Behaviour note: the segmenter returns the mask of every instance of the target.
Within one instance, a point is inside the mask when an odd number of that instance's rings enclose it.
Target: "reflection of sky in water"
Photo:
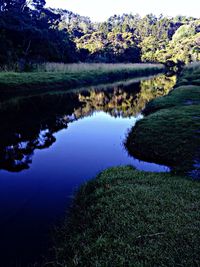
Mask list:
[[[123,145],[129,130],[141,116],[134,117],[152,98],[165,94],[173,85],[170,78],[162,76],[137,84],[127,86],[101,92],[89,91],[85,94],[69,96],[65,95],[47,96],[43,98],[26,99],[21,104],[19,113],[6,120],[7,130],[2,131],[1,141],[3,146],[7,136],[12,140],[12,134],[17,131],[19,122],[23,122],[19,128],[24,139],[19,140],[18,149],[28,149],[29,153],[22,160],[30,159],[29,169],[18,172],[11,172],[0,170],[0,238],[1,264],[5,267],[11,266],[10,261],[21,258],[25,261],[30,262],[39,254],[45,252],[49,241],[48,230],[51,225],[62,219],[69,204],[75,190],[84,182],[94,177],[101,171],[109,167],[123,165],[131,165],[140,170],[151,171],[169,171],[166,167],[140,161],[129,156]],[[8,147],[8,154],[13,151],[12,141]],[[11,107],[11,115],[15,111],[15,106]],[[9,154],[14,156],[14,163],[17,159],[15,154]],[[6,159],[7,153],[1,155]],[[11,170],[12,160],[8,169]],[[165,82],[170,84],[165,88]],[[3,255],[7,264],[4,263]],[[29,109],[29,105],[34,108]],[[18,261],[18,265],[22,267]]]
[[[24,242],[31,242],[32,249],[36,249],[38,245],[46,242],[44,236],[46,233],[45,228],[63,214],[71,197],[74,190],[85,181],[94,177],[100,171],[109,167],[114,166],[131,164],[141,170],[152,171],[166,171],[166,167],[159,166],[155,164],[141,162],[128,156],[127,152],[123,146],[123,142],[128,131],[134,124],[138,118],[115,118],[103,112],[97,112],[92,115],[69,124],[68,128],[61,131],[55,134],[57,140],[50,148],[36,151],[32,164],[30,169],[19,173],[11,173],[4,171],[0,171],[0,221],[4,230],[3,239],[5,243],[1,251],[4,251],[6,242],[10,246],[8,241],[12,241],[13,245],[20,249],[24,250]],[[10,234],[8,240],[6,234]],[[20,243],[17,242],[20,238]],[[10,239],[12,235],[13,240]]]

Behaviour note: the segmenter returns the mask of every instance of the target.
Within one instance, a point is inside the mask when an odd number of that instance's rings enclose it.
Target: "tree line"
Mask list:
[[[58,62],[74,62],[76,60],[76,50],[75,43],[70,38],[66,29],[58,30],[58,26],[60,19],[60,15],[53,12],[48,9],[44,8],[45,4],[45,0],[0,0],[0,65],[10,65],[17,64],[16,68],[24,69],[29,67],[30,63],[47,61]]]
[[[106,21],[101,23],[94,23],[87,17],[81,16],[67,10],[57,9],[49,9],[45,8],[45,0],[0,0],[0,65],[14,65],[19,69],[25,69],[35,62],[106,62],[104,63],[131,62],[135,63],[144,62],[180,62],[187,63],[200,60],[200,19],[185,16],[169,17],[161,16],[157,17],[151,13],[143,17],[131,14],[115,15],[111,17]]]

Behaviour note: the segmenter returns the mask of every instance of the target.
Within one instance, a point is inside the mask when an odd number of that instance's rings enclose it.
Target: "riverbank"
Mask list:
[[[85,64],[78,64],[74,67],[72,63],[72,67],[67,68],[63,65],[61,69],[56,64],[54,69],[47,69],[47,72],[41,69],[37,72],[20,73],[8,72],[0,72],[0,93],[3,94],[14,93],[18,94],[25,93],[41,92],[50,91],[66,90],[78,87],[81,87],[103,83],[109,83],[117,81],[122,80],[149,75],[151,75],[163,72],[165,69],[164,65],[158,64],[92,64],[92,66]]]
[[[200,131],[200,118],[199,114],[200,108],[200,64],[195,64],[185,67],[177,82],[176,88],[166,96],[151,101],[144,110],[144,114],[146,115],[143,120],[139,121],[129,134],[126,142],[126,146],[130,154],[142,160],[159,163],[171,167],[173,172],[178,173],[186,173],[196,178],[200,178],[200,170],[199,166],[200,160]]]
[[[82,186],[76,195],[72,208],[62,228],[58,232],[55,251],[56,259],[53,266],[124,266],[138,266],[198,266],[200,262],[199,250],[200,242],[199,222],[200,218],[200,182],[187,178],[183,173],[188,173],[199,179],[198,165],[194,165],[194,154],[199,146],[199,131],[200,127],[199,106],[200,101],[199,97],[200,87],[198,77],[200,73],[200,65],[192,65],[185,68],[179,78],[175,89],[167,96],[156,99],[149,103],[144,111],[146,117],[138,122],[129,135],[127,143],[130,152],[142,159],[167,164],[173,168],[173,173],[157,173],[141,172],[129,167],[122,167],[109,169],[101,173],[93,180]]]
[[[171,174],[138,172],[131,167],[122,167],[109,169],[103,172],[95,179],[82,186],[76,196],[71,213],[64,226],[59,232],[56,250],[56,261],[58,265],[54,262],[54,266],[134,266],[154,266],[198,266],[200,259],[199,253],[200,237],[199,232],[200,210],[200,183],[185,178],[180,176],[172,176]]]

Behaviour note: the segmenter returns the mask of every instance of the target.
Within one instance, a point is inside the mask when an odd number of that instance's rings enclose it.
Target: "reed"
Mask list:
[[[41,93],[45,91],[55,91],[62,90],[64,91],[75,88],[82,87],[104,83],[109,83],[138,77],[142,77],[159,73],[163,72],[165,69],[163,65],[157,64],[70,64],[46,63],[35,68],[35,72],[25,72],[21,73],[17,72],[0,72],[0,93],[6,93],[4,94],[15,93],[15,94],[22,93],[32,93],[34,92]]]

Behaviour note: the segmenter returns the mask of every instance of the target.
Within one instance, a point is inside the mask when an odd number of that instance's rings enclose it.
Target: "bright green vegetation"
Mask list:
[[[106,21],[102,23],[93,23],[86,18],[70,12],[61,10],[53,10],[61,15],[60,28],[67,28],[71,34],[82,59],[91,61],[112,62],[165,62],[169,60],[176,62],[180,61],[186,63],[193,61],[200,60],[200,20],[191,17],[179,16],[172,18],[162,16],[158,17],[152,14],[141,17],[137,14],[135,15],[131,14],[115,15],[111,17]]]
[[[0,69],[4,70],[23,71],[31,71],[36,63],[51,62],[62,62],[66,63],[79,62],[120,63],[129,62],[133,63],[148,62],[175,62],[179,64],[200,60],[200,20],[196,18],[182,16],[172,17],[156,16],[152,14],[141,17],[137,14],[132,14],[114,15],[104,22],[98,23],[93,23],[88,17],[84,17],[66,10],[45,8],[45,0],[5,0],[0,2]]]
[[[200,153],[199,149],[200,145],[200,118],[199,114],[200,108],[200,82],[199,78],[200,74],[200,64],[196,64],[188,66],[184,69],[178,81],[177,86],[169,95],[156,99],[149,103],[144,111],[144,114],[149,115],[137,123],[130,133],[125,144],[131,154],[141,159],[164,164],[172,167],[172,171],[183,173],[188,172],[195,177],[199,177],[199,171]]]
[[[21,73],[9,72],[0,72],[0,93],[7,93],[14,92],[18,93],[25,92],[42,92],[45,90],[65,90],[77,87],[82,87],[94,84],[106,83],[113,82],[118,80],[127,79],[135,77],[144,76],[158,73],[164,71],[164,66],[159,64],[107,64],[103,64],[101,67],[101,64],[93,64],[92,66],[85,64],[78,64],[74,67],[72,63],[71,67],[67,64],[66,71],[64,66],[56,72],[55,70],[51,72],[25,72]]]
[[[56,263],[52,266],[95,266],[99,267],[103,266],[107,267],[112,266],[183,266],[198,266],[200,261],[199,249],[200,243],[200,232],[199,228],[200,214],[200,184],[196,181],[189,180],[178,176],[172,176],[171,174],[147,173],[137,171],[131,167],[120,167],[106,170],[95,179],[82,186],[76,196],[71,213],[64,226],[59,232],[56,250]]]
[[[155,49],[156,47],[156,43],[152,44],[154,47],[155,54],[154,55],[152,50],[148,53],[144,55],[148,61],[148,58],[154,61],[164,62],[168,60],[170,60],[176,62],[180,61],[185,63],[187,64],[193,61],[199,61],[200,59],[200,30],[199,32],[200,26],[200,21],[198,20],[193,20],[195,21],[191,21],[188,23],[183,23],[177,30],[172,37],[172,39],[168,42],[167,42],[165,47],[161,49]]]

